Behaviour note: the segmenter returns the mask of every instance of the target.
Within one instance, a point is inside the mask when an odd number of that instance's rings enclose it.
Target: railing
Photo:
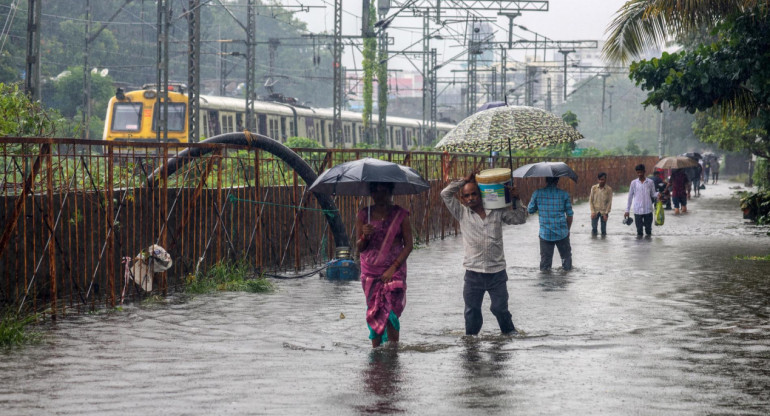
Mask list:
[[[69,309],[83,310],[103,305],[114,306],[123,295],[131,297],[143,294],[139,286],[125,282],[121,258],[134,257],[154,243],[166,248],[175,260],[172,268],[156,277],[155,289],[164,295],[170,288],[182,284],[187,276],[224,259],[244,259],[260,270],[298,270],[323,264],[334,254],[334,245],[323,214],[303,182],[283,161],[264,151],[242,146],[201,144],[145,144],[57,139],[0,138],[0,304],[27,304],[37,311],[50,307],[53,314],[63,314]],[[415,238],[422,244],[457,233],[456,225],[438,196],[447,179],[460,177],[470,170],[480,170],[490,166],[487,156],[426,152],[320,149],[300,149],[296,151],[319,173],[332,165],[365,157],[375,157],[414,167],[431,183],[431,190],[420,195],[397,196],[394,201],[409,210]],[[608,172],[610,186],[627,185],[634,176],[633,166],[641,162],[651,166],[656,157],[610,157],[565,160],[582,178],[577,184],[567,180],[560,183],[576,199],[586,198],[598,171]],[[155,186],[146,186],[147,175],[187,147],[211,147],[212,153],[191,161],[170,177],[161,173]],[[355,214],[368,202],[364,197],[336,197],[337,207],[353,242]],[[542,181],[529,179],[516,181],[525,202]],[[513,158],[514,167],[545,159],[539,158]],[[507,158],[496,161],[507,166]]]

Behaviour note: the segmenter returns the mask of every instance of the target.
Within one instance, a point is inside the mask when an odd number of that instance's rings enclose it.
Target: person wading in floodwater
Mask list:
[[[452,215],[459,222],[465,250],[463,264],[465,271],[463,295],[465,306],[464,312],[466,335],[476,335],[480,332],[483,322],[481,307],[485,291],[489,293],[491,304],[490,309],[497,319],[501,331],[505,334],[515,334],[516,332],[508,306],[508,300],[506,264],[504,256],[502,234],[502,224],[523,224],[526,220],[527,214],[525,209],[518,201],[518,193],[511,188],[510,193],[514,199],[513,208],[485,209],[482,203],[482,197],[473,171],[461,180],[451,182],[441,193],[441,197]],[[455,197],[459,189],[462,205]]]
[[[361,274],[361,281],[367,304],[366,320],[370,330],[369,337],[374,348],[387,341],[398,343],[400,335],[400,324],[399,319],[406,303],[406,279],[407,275],[406,260],[413,248],[412,232],[408,211],[392,202],[394,184],[373,182],[370,186],[370,195],[375,205],[361,209],[357,216],[356,227],[358,231],[357,248],[360,254]]]

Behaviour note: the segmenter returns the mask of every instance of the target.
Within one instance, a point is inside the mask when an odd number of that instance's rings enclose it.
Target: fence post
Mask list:
[[[46,158],[46,172],[47,176],[46,181],[48,204],[48,208],[46,214],[46,220],[49,224],[50,242],[48,245],[49,270],[51,285],[51,308],[52,312],[51,317],[55,321],[57,312],[57,279],[56,266],[54,226],[53,201],[53,179],[52,156],[51,146],[48,146]]]
[[[114,173],[113,168],[113,147],[108,144],[107,161],[106,196],[106,204],[105,229],[107,237],[107,248],[105,264],[107,283],[108,300],[109,306],[114,308],[116,303],[115,290],[114,249],[115,232],[109,232],[115,226],[113,214],[114,210],[113,201],[113,177]]]

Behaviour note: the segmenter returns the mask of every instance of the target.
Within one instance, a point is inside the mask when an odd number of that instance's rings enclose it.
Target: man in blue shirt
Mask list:
[[[569,271],[572,267],[571,248],[569,238],[570,230],[573,219],[573,212],[569,194],[565,191],[557,188],[559,177],[546,177],[546,187],[536,190],[532,196],[527,210],[531,215],[538,210],[539,214],[540,232],[539,230],[541,260],[540,265],[540,270],[550,270],[552,265],[554,246],[558,249],[562,262],[562,268]]]

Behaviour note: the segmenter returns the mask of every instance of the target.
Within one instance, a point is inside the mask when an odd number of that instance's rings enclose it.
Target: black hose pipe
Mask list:
[[[268,152],[276,156],[285,162],[309,185],[313,183],[318,176],[307,162],[289,148],[277,141],[265,136],[251,133],[235,132],[218,135],[199,142],[203,144],[228,144],[254,147]],[[325,215],[334,239],[336,247],[350,247],[349,240],[343,223],[333,199],[328,195],[313,192],[321,208],[334,215]],[[209,147],[192,147],[184,150],[176,157],[168,159],[166,163],[168,169],[167,174],[171,175],[191,160],[191,158],[200,157],[215,150]],[[147,187],[152,188],[163,170],[163,165],[155,170],[147,179]]]

